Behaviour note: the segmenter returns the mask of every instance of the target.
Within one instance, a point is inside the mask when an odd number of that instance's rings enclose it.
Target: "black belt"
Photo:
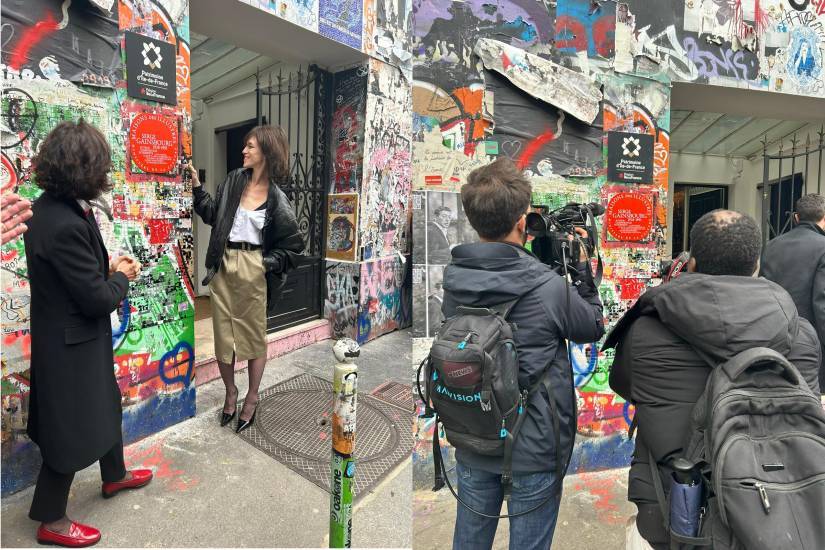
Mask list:
[[[227,241],[227,248],[231,249],[250,250],[258,250],[262,248],[262,246],[258,244],[254,244],[246,242],[237,242]]]

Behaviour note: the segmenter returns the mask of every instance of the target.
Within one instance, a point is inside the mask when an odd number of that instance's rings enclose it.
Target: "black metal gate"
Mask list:
[[[269,82],[263,87],[258,76],[256,87],[256,109],[258,125],[265,121],[282,126],[288,135],[291,149],[290,182],[281,188],[292,202],[306,245],[304,258],[300,266],[290,274],[281,300],[273,317],[268,318],[268,331],[284,329],[322,316],[324,295],[322,284],[324,250],[327,168],[327,134],[330,112],[328,102],[331,86],[331,74],[313,65],[307,68],[287,73],[280,71],[275,79],[270,73]]]
[[[795,200],[808,193],[821,193],[825,177],[823,173],[823,156],[825,152],[825,125],[812,137],[809,133],[802,141],[795,133],[790,141],[790,150],[785,149],[784,138],[780,140],[777,154],[769,155],[767,151],[772,144],[763,140],[763,181],[761,186],[762,196],[762,232],[763,246],[769,240],[795,227],[794,212]],[[815,171],[812,177],[812,166]]]

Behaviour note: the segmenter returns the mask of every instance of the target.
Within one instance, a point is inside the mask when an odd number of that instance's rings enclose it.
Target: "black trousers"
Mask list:
[[[57,521],[66,515],[66,508],[71,485],[75,474],[71,473],[66,474],[57,472],[48,466],[44,461],[39,472],[29,516],[33,520],[46,523]],[[112,449],[99,459],[102,482],[112,482],[122,480],[126,474],[122,441],[119,441]]]

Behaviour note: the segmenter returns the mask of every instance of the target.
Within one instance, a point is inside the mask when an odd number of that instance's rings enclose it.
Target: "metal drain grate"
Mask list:
[[[387,381],[373,390],[370,394],[379,399],[403,408],[409,411],[413,411],[413,403],[412,390],[411,386],[392,381]]]
[[[332,383],[308,374],[302,374],[260,392],[255,424],[240,434],[242,438],[323,489],[329,492],[332,431],[331,427]],[[356,476],[353,490],[356,500],[371,489],[397,465],[410,457],[413,443],[411,427],[412,416],[411,407],[402,407],[359,392],[358,401],[356,447]]]

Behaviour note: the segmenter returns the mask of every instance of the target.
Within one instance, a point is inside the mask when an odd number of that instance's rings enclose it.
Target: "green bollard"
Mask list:
[[[352,525],[352,493],[355,471],[355,460],[353,456],[356,427],[357,383],[357,366],[350,362],[361,353],[356,343],[351,340],[340,340],[334,347],[335,356],[340,362],[334,367],[333,394],[331,487],[330,514],[330,548],[349,548],[353,545],[351,541]]]

